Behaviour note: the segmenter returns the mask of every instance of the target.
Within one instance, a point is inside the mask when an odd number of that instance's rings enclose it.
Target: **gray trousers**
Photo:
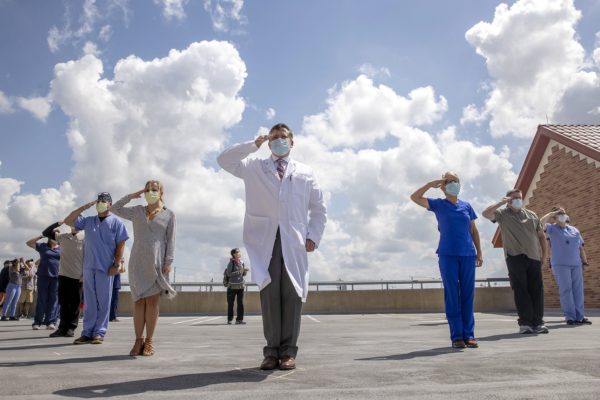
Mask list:
[[[278,229],[269,267],[271,281],[265,288],[260,291],[260,296],[264,335],[267,343],[263,351],[265,357],[269,356],[280,358],[287,356],[295,358],[298,350],[297,343],[300,331],[302,303],[289,277],[285,267],[282,252],[280,235]]]

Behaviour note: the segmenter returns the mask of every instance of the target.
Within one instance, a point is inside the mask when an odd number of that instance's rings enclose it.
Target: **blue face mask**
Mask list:
[[[519,210],[523,207],[523,200],[521,199],[513,199],[511,202],[512,207]]]
[[[451,182],[447,184],[446,183],[445,192],[449,195],[454,196],[458,196],[458,195],[460,192],[461,187],[459,182]]]
[[[278,138],[280,139],[275,139],[270,143],[271,145],[271,150],[274,155],[280,157],[286,155],[290,150],[290,145],[288,140],[283,138]]]

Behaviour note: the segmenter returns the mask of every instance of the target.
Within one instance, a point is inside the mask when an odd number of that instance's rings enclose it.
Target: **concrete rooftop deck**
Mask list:
[[[442,314],[303,315],[298,368],[294,371],[261,372],[257,367],[261,360],[264,342],[260,316],[248,316],[246,326],[226,325],[224,317],[200,316],[161,317],[155,338],[157,352],[156,356],[131,358],[127,355],[133,342],[132,318],[122,318],[120,323],[112,323],[104,344],[74,346],[69,338],[49,338],[46,330],[32,331],[30,320],[0,322],[0,397],[14,399],[100,398],[189,399],[325,399],[543,399],[600,399],[600,312],[591,313],[592,326],[567,327],[558,313],[552,312],[545,317],[551,333],[544,335],[516,335],[515,314],[476,314],[476,332],[480,341],[480,349],[453,350],[449,347],[448,328]]]

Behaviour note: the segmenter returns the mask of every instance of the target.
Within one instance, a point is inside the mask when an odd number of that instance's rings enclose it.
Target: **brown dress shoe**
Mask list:
[[[279,363],[277,359],[278,358],[276,358],[272,356],[268,356],[266,357],[265,357],[260,366],[261,371],[262,370],[272,370],[276,369]]]
[[[457,340],[452,342],[452,348],[455,348],[462,349],[467,347],[464,341],[465,340]]]
[[[280,360],[279,367],[282,370],[291,370],[296,368],[295,359],[289,356],[285,356]]]

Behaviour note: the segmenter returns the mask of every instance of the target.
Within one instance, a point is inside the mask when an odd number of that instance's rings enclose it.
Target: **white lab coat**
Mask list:
[[[290,159],[288,163],[284,177],[280,180],[272,158],[262,159],[255,158],[247,159],[248,155],[259,150],[254,141],[234,145],[218,156],[217,161],[223,169],[245,181],[246,209],[243,232],[243,239],[251,264],[252,281],[256,283],[261,291],[272,281],[268,270],[278,227],[280,231],[282,249],[285,266],[299,297],[305,302],[307,297],[309,277],[307,255],[305,247],[306,239],[311,239],[318,247],[324,230],[327,218],[322,192],[310,167]]]

